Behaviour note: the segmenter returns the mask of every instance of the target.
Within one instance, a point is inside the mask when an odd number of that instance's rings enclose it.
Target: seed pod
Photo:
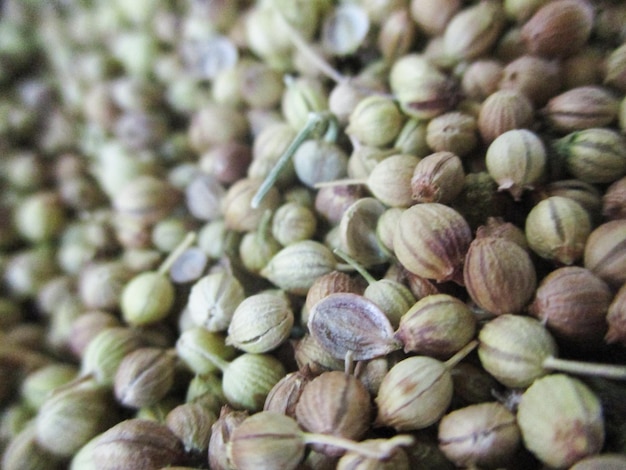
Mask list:
[[[44,448],[55,455],[63,457],[70,457],[82,446],[92,438],[106,429],[117,420],[114,404],[107,389],[100,386],[93,381],[87,380],[57,389],[42,405],[38,412],[35,423],[36,429],[37,442]]]
[[[67,364],[53,364],[41,367],[25,376],[21,384],[20,390],[20,394],[25,404],[34,410],[39,409],[46,399],[57,387],[61,387],[76,378],[78,371],[75,366]]]
[[[129,324],[138,326],[157,322],[165,318],[169,313],[174,301],[175,292],[172,283],[166,276],[159,272],[155,271],[147,271],[135,276],[125,285],[121,294],[120,305],[124,319]]]
[[[502,71],[502,78],[499,83],[499,89],[517,90],[522,93],[528,98],[537,106],[542,106],[551,98],[558,93],[562,86],[561,67],[559,64],[544,58],[528,55],[523,55],[506,65]]]
[[[208,448],[211,435],[211,429],[217,418],[214,412],[210,410],[198,403],[186,403],[176,407],[169,412],[165,419],[165,423],[169,429],[173,432],[182,443],[186,452],[199,453],[205,454]]]
[[[36,429],[34,424],[28,425],[9,441],[3,450],[3,454],[0,462],[4,470],[57,470],[63,467],[61,459],[41,446],[36,439]]]
[[[294,357],[298,366],[299,370],[310,370],[312,375],[318,375],[325,371],[336,370],[345,370],[344,360],[345,356],[340,359],[336,358],[332,355],[309,334],[305,334],[295,345]]]
[[[430,119],[451,109],[457,102],[456,84],[423,56],[416,54],[408,54],[395,61],[390,71],[389,80],[391,90],[398,100],[402,111],[408,116],[421,120]]]
[[[509,192],[515,200],[520,201],[523,190],[532,189],[544,177],[546,170],[547,157],[545,148],[540,138],[534,133],[525,129],[515,129],[503,133],[490,144],[487,150],[485,161],[489,174],[499,185],[498,190]]]
[[[606,342],[610,344],[617,342],[622,344],[626,344],[626,287],[624,286],[618,290],[609,307],[606,319],[608,324],[608,331],[605,337]]]
[[[553,181],[537,190],[543,199],[552,196],[561,196],[569,198],[577,202],[586,210],[593,221],[597,221],[602,203],[602,194],[596,187],[589,183],[574,179],[570,180],[565,180]]]
[[[623,92],[626,92],[626,46],[622,45],[621,46],[612,51],[608,57],[606,63],[606,70],[604,80],[605,84],[618,89]]]
[[[555,261],[562,264],[571,265],[582,257],[587,239],[591,231],[591,224],[588,214],[578,203],[571,199],[559,196],[552,196],[536,204],[528,214],[525,225],[525,232],[528,243],[531,249],[542,258]]]
[[[181,195],[175,188],[165,181],[152,176],[147,176],[138,177],[127,183],[114,195],[113,206],[117,214],[144,225],[154,223],[163,218],[172,211],[174,207],[178,204]]]
[[[282,97],[281,106],[282,114],[289,125],[297,131],[305,127],[310,113],[324,111],[328,108],[327,98],[327,94],[319,80],[308,77],[301,77],[293,80],[289,80]]]
[[[604,223],[596,228],[590,235],[585,246],[584,257],[584,266],[593,272],[614,288],[619,288],[626,280],[626,250],[624,244],[626,237],[626,220],[617,220]]]
[[[461,159],[453,153],[445,151],[432,154],[420,160],[414,168],[413,174],[411,180],[412,199],[418,203],[433,202],[444,204],[448,203],[455,199],[460,193],[463,188],[465,180],[465,175],[462,164]]]
[[[543,367],[544,360],[548,357],[555,356],[557,351],[556,343],[544,326],[538,321],[532,318],[517,315],[503,314],[485,324],[479,334],[479,341],[478,354],[483,368],[501,383],[508,387],[517,388],[526,387],[548,372]]]
[[[507,464],[514,455],[521,443],[521,435],[514,415],[503,405],[497,402],[472,405],[454,411],[444,416],[440,422],[438,428],[439,447],[450,460],[460,467],[475,465],[483,466],[489,468]]]
[[[235,310],[228,328],[227,344],[249,353],[263,353],[276,348],[288,338],[294,322],[294,316],[287,298],[283,293],[258,293],[248,297],[239,304]]]
[[[461,89],[466,97],[473,100],[482,101],[498,90],[503,73],[503,65],[497,60],[484,58],[476,60],[467,65],[461,81]]]
[[[118,368],[124,357],[129,353],[143,346],[144,341],[139,331],[126,327],[111,327],[103,330],[94,337],[89,343],[84,351],[81,362],[81,375],[92,375],[100,385],[108,386],[113,385],[115,375]]]
[[[337,263],[332,253],[324,244],[311,240],[304,240],[292,244],[280,250],[260,273],[264,277],[285,291],[298,295],[305,295],[315,279],[335,269]]]
[[[602,214],[606,220],[626,219],[626,177],[623,177],[616,181],[609,186],[602,197]]]
[[[409,271],[420,276],[440,282],[451,280],[460,281],[462,274],[462,264],[471,240],[471,232],[467,223],[459,213],[450,207],[437,203],[423,203],[408,208],[400,216],[398,228],[393,240],[393,247],[399,262]]]
[[[69,348],[76,358],[81,358],[87,346],[94,337],[104,329],[110,327],[116,327],[121,326],[119,319],[111,313],[99,311],[92,311],[84,313],[74,320],[71,325],[68,343]]]
[[[530,101],[525,95],[518,91],[512,90],[498,90],[487,97],[481,106],[478,118],[478,129],[485,143],[489,144],[494,141],[497,137],[507,131],[515,129],[531,128],[534,117],[534,110]]]
[[[279,204],[279,194],[277,188],[271,187],[265,196],[255,208],[251,208],[251,202],[261,185],[262,180],[256,179],[244,178],[234,183],[228,190],[222,204],[222,212],[226,226],[229,229],[242,232],[255,230],[262,219],[264,214],[267,210],[274,211]]]
[[[415,298],[406,285],[391,279],[384,279],[374,280],[373,277],[368,286],[363,293],[363,296],[378,305],[388,318],[393,328],[397,328],[401,318],[415,302]]]
[[[588,40],[592,30],[594,17],[593,9],[586,1],[574,0],[559,0],[555,2],[550,2],[538,9],[534,15],[522,26],[522,36],[530,52],[534,54],[550,58],[566,57],[578,51]]]
[[[340,221],[346,209],[358,200],[366,196],[366,188],[362,185],[335,185],[322,187],[317,192],[314,205],[317,214],[327,221],[333,226]]]
[[[415,22],[411,18],[407,9],[399,9],[392,12],[383,22],[377,40],[378,49],[386,60],[391,61],[403,55],[407,54],[414,43],[417,36],[417,30]]]
[[[121,294],[125,285],[131,278],[133,273],[124,263],[112,261],[114,262],[96,263],[87,266],[81,271],[78,284],[79,295],[86,308],[95,310],[100,309],[106,310],[115,308],[119,305]]]
[[[317,221],[315,213],[309,208],[301,204],[294,202],[287,202],[276,209],[273,215],[271,229],[273,237],[283,246],[312,238],[315,234],[317,227]]]
[[[498,391],[501,387],[495,379],[483,368],[479,365],[467,362],[462,362],[451,369],[454,388],[454,398],[458,403],[468,405],[483,403],[493,400],[494,391]]]
[[[375,400],[378,407],[378,413],[374,426],[388,426],[400,431],[426,428],[439,420],[449,406],[453,392],[452,378],[444,363],[426,356],[414,356],[403,360],[396,364],[387,374],[381,384]]]
[[[231,184],[245,177],[252,158],[251,149],[248,145],[237,142],[226,142],[211,147],[208,151],[201,155],[198,164],[199,169],[205,173],[215,176],[220,183],[225,184]]]
[[[328,181],[332,181],[346,176],[347,172],[348,156],[337,144],[323,140],[317,139],[315,140],[307,140],[300,145],[293,156],[293,163],[296,174],[301,182],[307,186],[312,188],[318,183]]]
[[[492,1],[484,1],[469,7],[460,10],[450,21],[447,25],[443,36],[445,52],[456,60],[470,60],[486,53],[494,46],[506,24],[506,19],[502,5]]]
[[[188,130],[188,136],[191,147],[200,155],[212,147],[213,145],[231,141],[242,141],[248,131],[248,125],[244,115],[237,109],[229,106],[214,103],[204,106],[192,115]]]
[[[533,303],[529,306],[529,313],[539,319],[555,336],[581,344],[592,345],[600,344],[607,330],[607,312],[613,296],[609,286],[597,276],[587,269],[575,266],[570,266],[557,269],[544,278],[537,289]]]
[[[576,178],[589,183],[612,183],[626,174],[626,141],[624,137],[612,129],[598,128],[590,128],[574,132],[554,142],[555,148],[561,157],[568,172]]]
[[[225,397],[232,406],[238,409],[246,409],[250,411],[258,411],[262,409],[267,396],[276,383],[287,374],[284,367],[280,361],[272,356],[265,354],[257,354],[245,353],[232,361],[223,368],[223,389]]]
[[[465,284],[472,300],[483,309],[490,313],[497,315],[520,312],[530,300],[536,287],[536,273],[535,268],[527,252],[517,244],[500,238],[483,238],[472,241],[466,257],[463,274]]]
[[[174,385],[175,367],[175,357],[160,348],[140,348],[126,355],[120,364],[115,375],[114,384],[114,392],[117,399],[124,406],[135,408],[154,405],[166,395]]]
[[[436,117],[429,122],[426,131],[426,140],[430,148],[436,152],[450,152],[461,157],[470,153],[476,146],[478,141],[477,130],[477,123],[475,118],[468,114],[454,111],[446,113]]]
[[[181,334],[176,342],[176,350],[178,356],[190,370],[197,374],[206,374],[214,372],[220,368],[214,363],[214,357],[224,360],[228,360],[234,357],[236,352],[234,348],[225,345],[224,338],[221,334],[211,332],[201,327],[193,327],[186,330]]]
[[[218,377],[216,373],[208,373],[210,374],[195,375],[188,384],[187,391],[185,397],[185,402],[199,402],[205,406],[211,408],[217,415],[226,402],[222,388],[221,377]]]
[[[58,195],[52,192],[43,191],[39,191],[26,197],[21,201],[17,203],[13,216],[13,222],[19,234],[27,240],[34,243],[51,241],[60,235],[66,223],[66,216],[64,207]]]
[[[342,249],[349,256],[355,259],[357,263],[367,268],[383,263],[387,260],[388,255],[382,248],[375,235],[379,219],[385,211],[385,207],[379,200],[372,198],[367,197],[359,199],[347,208],[340,220],[339,229],[340,240]]]
[[[487,219],[486,224],[479,227],[476,232],[476,238],[486,238],[490,237],[497,238],[501,238],[516,244],[528,251],[528,244],[523,230],[509,222],[504,222],[502,218],[491,217]]]
[[[97,463],[98,468],[103,470],[124,469],[148,470],[175,465],[183,462],[185,456],[182,443],[168,427],[157,422],[143,419],[130,419],[121,422],[109,429],[98,437],[93,448],[93,461]]]
[[[363,145],[378,147],[383,147],[395,140],[401,129],[404,122],[404,118],[395,104],[391,99],[380,96],[371,96],[360,101],[350,116],[346,133]]]
[[[356,440],[360,439],[369,428],[372,414],[371,399],[369,393],[361,381],[354,377],[339,371],[332,371],[323,373],[309,382],[305,387],[296,406],[296,417],[298,422],[306,431],[336,436]],[[312,446],[317,450],[329,455],[340,456],[345,450],[330,446]],[[337,397],[337,400],[328,400],[329,396]]]
[[[228,455],[235,468],[242,470],[252,470],[262,468],[279,468],[287,470],[294,470],[303,459],[305,454],[305,442],[302,437],[302,432],[295,420],[275,412],[266,411],[255,414],[247,418],[234,428],[231,434],[227,449]]]
[[[209,442],[209,448],[208,457],[210,468],[217,470],[232,470],[233,464],[230,460],[229,453],[230,441],[232,433],[236,427],[244,421],[248,416],[248,411],[236,411],[231,409],[225,405],[220,411],[220,415],[218,419],[211,428],[211,436]]]
[[[209,221],[219,217],[221,214],[221,203],[226,193],[226,189],[222,185],[216,177],[210,174],[198,173],[185,188],[186,207],[195,218],[204,221]]]
[[[303,310],[303,315],[302,322],[305,323],[308,318],[308,313],[315,304],[320,300],[330,294],[338,292],[349,292],[361,295],[364,289],[364,285],[359,278],[354,278],[346,273],[338,271],[331,271],[331,272],[317,278],[307,293]],[[306,318],[303,317],[306,312]]]
[[[376,304],[359,295],[348,293],[337,293],[326,296],[313,306],[309,314],[308,327],[313,338],[335,358],[344,359],[349,352],[354,360],[365,360],[387,354],[401,347],[400,343],[393,338],[393,330],[386,316]]]
[[[590,128],[608,126],[618,117],[619,101],[608,89],[598,86],[584,86],[568,90],[550,99],[543,111],[544,116],[551,127],[558,132],[567,133]]]
[[[401,153],[413,155],[418,158],[422,158],[432,152],[427,143],[426,139],[427,123],[424,122],[415,118],[411,118],[406,122],[396,140],[394,143],[394,148]]]
[[[411,352],[423,355],[446,359],[450,357],[473,339],[476,329],[476,320],[470,309],[462,302],[456,298],[446,294],[428,295],[416,303],[400,318],[400,324],[394,336],[402,342],[405,352]]]
[[[458,0],[447,0],[443,1],[431,0],[412,0],[410,4],[411,15],[414,20],[427,35],[432,36],[436,36],[442,34],[450,20],[461,7],[461,2]]]
[[[312,377],[307,373],[299,370],[299,371],[289,373],[278,382],[274,386],[267,396],[263,408],[264,411],[274,411],[296,419],[296,407],[299,401],[303,391],[307,384],[311,381]]]
[[[522,395],[518,408],[517,417],[525,447],[546,465],[558,468],[569,467],[586,456],[598,453],[603,448],[605,433],[601,402],[587,386],[577,379],[561,374],[554,374],[536,380]]]

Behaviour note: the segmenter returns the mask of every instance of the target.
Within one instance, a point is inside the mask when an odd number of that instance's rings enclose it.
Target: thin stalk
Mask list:
[[[158,272],[160,274],[165,275],[169,270],[178,257],[194,243],[196,239],[196,232],[189,232],[183,240],[168,256],[159,267]]]
[[[380,460],[390,457],[395,448],[402,446],[407,446],[413,444],[414,440],[410,435],[401,435],[395,436],[387,440],[387,442],[374,445],[363,444],[352,440],[336,436],[323,434],[305,432],[302,435],[305,444],[309,444],[328,445],[338,447],[349,451],[354,452],[369,458]]]
[[[555,358],[557,357],[549,356],[543,362],[543,367],[547,369],[557,370],[574,374],[597,376],[619,380],[626,380],[626,366],[597,363],[591,363]]]
[[[446,361],[444,362],[444,366],[449,370],[455,366],[462,360],[478,346],[478,341],[476,340],[471,341]]]
[[[333,253],[345,261],[361,275],[370,285],[378,281],[366,270],[353,258],[344,251],[338,248],[333,250]]]
[[[323,112],[311,112],[308,117],[307,122],[304,127],[300,130],[294,139],[282,155],[281,155],[276,163],[264,180],[251,201],[251,208],[256,209],[267,193],[275,183],[278,177],[302,143],[309,138],[311,134],[315,132],[322,124],[326,124],[329,120],[329,113]]]
[[[339,72],[314,50],[310,46],[300,33],[295,29],[293,27],[285,17],[279,8],[275,8],[276,13],[285,27],[289,32],[289,38],[297,49],[304,55],[325,75],[337,83],[343,83],[350,79],[346,77]]]
[[[367,180],[361,179],[357,179],[345,178],[336,180],[319,182],[314,185],[314,189],[318,189],[326,187],[342,186],[359,185],[367,185]]]

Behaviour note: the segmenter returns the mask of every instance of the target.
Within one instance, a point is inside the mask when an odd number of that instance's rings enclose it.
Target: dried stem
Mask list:
[[[478,340],[473,340],[466,345],[460,350],[456,353],[444,363],[446,369],[450,370],[455,366],[462,360],[478,346]]]
[[[160,274],[165,275],[169,270],[178,257],[194,243],[196,239],[196,232],[189,232],[183,240],[168,256],[159,267],[158,272]]]
[[[302,436],[305,444],[315,444],[335,446],[373,459],[382,460],[390,457],[394,450],[398,447],[412,445],[414,441],[413,437],[406,435],[400,435],[392,437],[385,442],[374,445],[366,444],[361,443],[337,436],[305,432]]]
[[[574,374],[596,376],[619,380],[626,380],[626,366],[597,363],[592,363],[562,359],[550,356],[543,361],[543,367],[547,369],[557,370]]]
[[[366,270],[353,258],[344,251],[337,248],[333,250],[333,253],[345,261],[361,275],[370,285],[378,281]]]

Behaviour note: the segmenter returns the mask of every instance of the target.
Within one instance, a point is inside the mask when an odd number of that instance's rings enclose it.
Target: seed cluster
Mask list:
[[[106,0],[0,1],[0,387],[0,465],[4,470],[319,469],[506,468],[626,468],[626,109],[626,3],[612,0]]]

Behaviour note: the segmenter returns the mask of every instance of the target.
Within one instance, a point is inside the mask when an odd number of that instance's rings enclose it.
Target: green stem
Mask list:
[[[329,121],[329,113],[325,112],[311,112],[308,117],[307,122],[304,127],[300,130],[283,154],[281,155],[276,163],[264,180],[251,201],[251,208],[256,209],[267,193],[274,185],[278,177],[302,143],[310,137],[310,135],[318,129],[320,125],[325,124]]]
[[[333,250],[333,253],[345,261],[361,275],[368,283],[370,285],[378,281],[361,265],[353,258],[344,251],[338,248]]]
[[[478,344],[478,340],[472,340],[460,350],[456,353],[450,358],[444,362],[446,369],[450,370],[455,366],[476,348]]]
[[[626,366],[597,363],[591,363],[562,359],[550,356],[543,361],[543,368],[557,370],[574,374],[597,376],[619,380],[626,380]]]
[[[178,257],[194,243],[196,239],[196,232],[189,232],[183,240],[168,256],[163,262],[159,268],[158,271],[159,274],[165,275],[169,270]]]

